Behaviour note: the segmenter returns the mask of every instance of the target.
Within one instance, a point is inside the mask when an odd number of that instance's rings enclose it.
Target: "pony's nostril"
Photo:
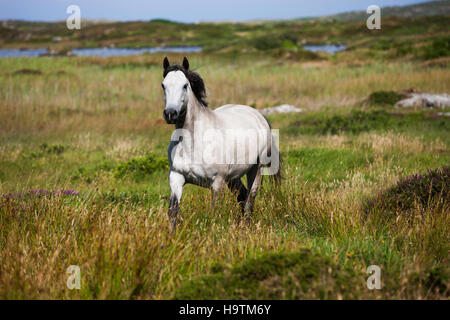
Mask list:
[[[168,122],[175,121],[177,118],[178,114],[177,110],[173,109],[165,109],[163,113],[164,117]]]

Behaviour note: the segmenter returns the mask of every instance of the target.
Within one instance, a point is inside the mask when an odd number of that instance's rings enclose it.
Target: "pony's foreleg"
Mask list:
[[[185,183],[185,179],[183,175],[174,171],[170,171],[169,176],[169,181],[171,192],[170,202],[168,214],[171,225],[172,231],[176,230],[177,219],[182,193],[182,189]]]
[[[223,177],[219,176],[218,177],[217,176],[211,186],[212,192],[212,198],[213,206],[215,207],[217,203],[217,200],[219,196],[219,194],[223,193],[223,191],[225,187],[225,180]]]
[[[250,218],[253,210],[253,207],[256,196],[261,182],[261,165],[257,163],[250,171],[247,175],[248,187],[248,195],[244,208],[244,216],[246,219]]]

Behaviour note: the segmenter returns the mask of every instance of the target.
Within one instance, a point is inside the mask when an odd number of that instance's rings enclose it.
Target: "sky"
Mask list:
[[[82,19],[102,19],[126,21],[135,20],[146,20],[161,18],[182,22],[217,21],[242,21],[262,19],[285,19],[320,16],[356,10],[366,10],[369,5],[375,4],[381,7],[407,5],[428,1],[425,0],[309,0],[173,0],[38,0],[0,0],[0,20],[11,19],[16,19],[34,21],[57,21],[66,20],[69,15],[65,12],[68,6],[74,4],[80,6]]]

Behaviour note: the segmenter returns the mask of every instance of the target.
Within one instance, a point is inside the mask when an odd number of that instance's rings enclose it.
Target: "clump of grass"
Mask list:
[[[79,195],[79,193],[72,189],[68,190],[58,190],[52,191],[41,189],[37,190],[33,189],[25,193],[9,193],[2,195],[3,197],[16,198],[22,198],[28,196],[38,196],[36,197],[45,196],[61,195],[70,196],[75,196]]]
[[[414,131],[428,129],[431,131],[438,129],[447,129],[449,124],[448,119],[443,117],[434,119],[421,112],[400,113],[387,111],[382,109],[376,109],[368,111],[354,110],[347,114],[335,114],[331,116],[321,114],[311,115],[300,115],[303,119],[292,123],[291,126],[281,129],[290,134],[319,134],[323,135],[332,134],[332,135],[344,133],[359,134],[363,132],[392,130],[399,131]]]
[[[372,93],[371,93],[369,97],[368,98],[368,103],[371,105],[394,105],[399,101],[405,98],[406,97],[404,94],[398,93],[394,91],[377,91]]]
[[[20,69],[12,73],[13,76],[26,75],[42,75],[42,71],[36,69],[24,68],[25,69]]]
[[[323,134],[337,134],[341,132],[345,132],[358,133],[371,130],[378,129],[384,124],[388,122],[391,115],[385,111],[381,110],[377,110],[369,112],[365,112],[357,110],[355,110],[346,116],[338,115],[333,116],[327,119],[323,122],[319,124],[321,130]]]
[[[211,270],[211,274],[205,275],[183,283],[176,291],[174,297],[176,299],[291,299],[312,298],[331,299],[339,297],[344,297],[348,298],[355,297],[354,285],[358,278],[355,273],[339,266],[328,258],[313,253],[307,249],[292,253],[267,253],[257,258],[252,258],[230,268],[215,264]]]
[[[273,50],[272,52],[274,56],[278,58],[282,58],[290,60],[305,61],[320,60],[324,59],[316,53],[306,50],[302,48],[295,48],[295,49],[283,47],[283,48]]]
[[[129,204],[145,206],[151,206],[152,204],[161,200],[162,196],[158,194],[150,193],[146,191],[136,191],[120,191],[118,192],[114,191],[110,191],[106,192],[101,195],[100,199],[107,203],[118,204]]]
[[[127,176],[131,176],[135,179],[138,180],[144,176],[149,175],[157,171],[167,169],[169,168],[169,164],[167,159],[162,157],[158,157],[152,153],[148,153],[146,156],[132,159],[125,162],[120,163],[117,167],[114,176],[117,178],[121,178]]]
[[[428,290],[437,292],[440,294],[449,297],[449,290],[450,278],[449,269],[441,266],[436,266],[425,272],[421,274],[417,273],[413,273],[410,278],[410,282],[417,286],[421,286],[428,289]]]
[[[67,147],[63,145],[49,145],[46,143],[45,143],[40,146],[40,148],[43,153],[50,154],[60,154],[66,151]]]
[[[78,167],[77,169],[71,177],[71,180],[74,181],[81,179],[83,181],[88,182],[86,183],[91,183],[95,177],[96,177],[102,172],[110,172],[116,168],[116,166],[114,162],[109,160],[103,160],[103,161],[99,163],[94,165],[82,166]]]
[[[36,151],[28,153],[24,153],[21,155],[25,158],[38,158],[47,155],[59,155],[67,151],[68,147],[64,145],[57,144],[53,145],[50,145],[46,143],[40,144],[39,151]]]
[[[377,197],[369,200],[365,205],[365,212],[375,210],[389,213],[402,212],[413,209],[418,204],[424,207],[432,206],[436,208],[442,208],[450,206],[450,166],[429,171],[427,174],[415,174],[400,180],[397,184],[386,190],[379,193]]]

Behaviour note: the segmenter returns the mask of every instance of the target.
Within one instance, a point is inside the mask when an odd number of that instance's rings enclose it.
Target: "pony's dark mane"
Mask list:
[[[190,85],[195,96],[199,102],[202,106],[207,107],[208,103],[205,101],[206,95],[205,85],[203,80],[198,73],[190,70],[186,70],[183,66],[177,64],[173,64],[164,69],[163,76],[165,78],[169,72],[176,71],[182,71],[190,83]]]

